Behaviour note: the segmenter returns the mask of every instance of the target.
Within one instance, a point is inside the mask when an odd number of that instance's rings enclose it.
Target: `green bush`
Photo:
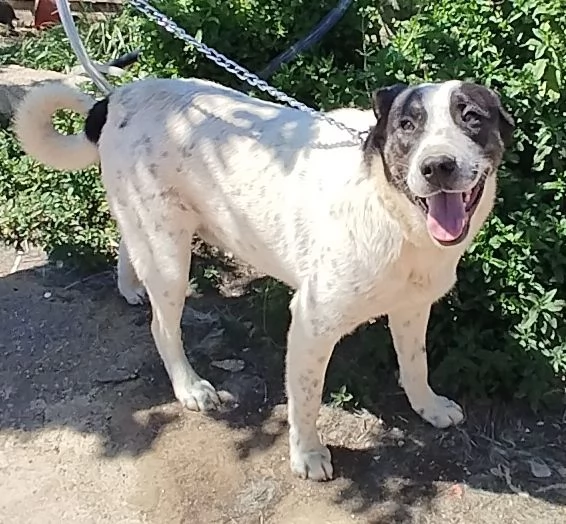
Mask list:
[[[501,171],[497,210],[460,266],[458,288],[434,308],[429,335],[432,382],[451,394],[498,395],[528,398],[534,404],[555,398],[555,393],[563,393],[566,374],[566,326],[564,322],[566,250],[566,103],[563,58],[566,54],[566,13],[561,0],[535,0],[402,2],[400,7],[379,8],[374,1],[358,0],[339,24],[316,47],[278,71],[270,82],[310,105],[325,109],[351,105],[368,106],[368,94],[374,87],[398,80],[413,82],[456,78],[477,80],[498,90],[517,121],[516,141]],[[0,138],[0,232],[9,241],[30,237],[47,245],[79,244],[82,252],[111,253],[115,242],[114,229],[106,209],[95,169],[82,173],[54,173],[24,158],[6,131]],[[278,2],[274,0],[161,0],[154,3],[190,33],[255,72],[308,31],[335,4],[335,0]],[[202,76],[240,88],[249,89],[200,54],[128,8],[112,22],[83,25],[91,53],[102,60],[134,48],[143,48],[142,60],[132,71],[132,76]],[[26,66],[62,68],[74,61],[59,27],[12,50],[11,60]],[[378,345],[390,348],[373,354],[377,327],[362,329],[358,337],[365,349],[357,354],[354,372],[374,375],[384,363],[391,365],[392,354],[389,339],[380,337]],[[361,395],[368,382],[346,377],[347,390]]]
[[[435,308],[431,334],[434,380],[449,383],[451,376],[466,377],[464,388],[476,394],[504,392],[538,401],[564,389],[563,383],[566,372],[566,326],[564,322],[566,253],[566,99],[563,80],[566,48],[566,11],[561,0],[543,2],[528,0],[495,3],[484,1],[460,3],[442,0],[423,8],[418,15],[400,25],[394,41],[397,52],[379,51],[370,59],[395,72],[397,77],[411,79],[474,78],[497,89],[516,118],[518,130],[514,149],[502,171],[496,212],[461,266],[458,287],[449,299]]]

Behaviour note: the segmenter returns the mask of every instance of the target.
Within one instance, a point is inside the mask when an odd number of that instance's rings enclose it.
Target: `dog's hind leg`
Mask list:
[[[170,279],[162,273],[155,273],[144,280],[152,307],[153,318],[151,328],[155,342],[171,381],[177,399],[188,409],[198,411],[206,411],[218,408],[220,400],[213,386],[207,381],[201,378],[193,369],[184,352],[181,334],[180,323],[186,292],[186,278],[180,279]]]
[[[143,303],[146,294],[143,285],[137,275],[131,262],[130,257],[123,240],[120,241],[117,269],[117,286],[120,293],[130,305],[138,305]]]
[[[180,209],[169,202],[155,198],[150,209],[137,209],[137,217],[133,215],[133,209],[116,209],[116,215],[133,268],[146,289],[152,309],[152,320],[151,329],[154,340],[170,379],[177,399],[188,409],[198,411],[207,411],[215,408],[220,404],[220,400],[213,386],[194,371],[185,354],[182,341],[180,322],[185,299],[190,265],[192,237],[196,228],[196,217],[187,209]]]

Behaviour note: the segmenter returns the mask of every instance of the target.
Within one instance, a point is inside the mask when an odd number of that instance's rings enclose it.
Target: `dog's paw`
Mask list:
[[[142,284],[135,286],[129,286],[125,285],[119,281],[118,284],[118,289],[123,298],[131,305],[139,305],[144,303],[146,298],[146,293],[145,289]]]
[[[462,408],[455,402],[445,397],[433,394],[425,403],[415,406],[414,409],[421,417],[437,428],[445,428],[452,425],[456,425],[463,421],[464,417]]]
[[[294,474],[303,479],[308,479],[318,481],[322,481],[331,480],[333,476],[333,469],[330,451],[322,443],[318,449],[307,451],[302,451],[298,449],[292,449],[290,458],[291,462],[291,468]]]
[[[203,412],[217,410],[221,404],[221,399],[213,386],[207,381],[202,379],[184,389],[179,391],[175,391],[176,396],[179,401],[186,408],[192,411],[201,411]]]

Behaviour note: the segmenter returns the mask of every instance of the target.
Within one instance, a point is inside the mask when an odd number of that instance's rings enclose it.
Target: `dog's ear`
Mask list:
[[[384,134],[387,123],[387,118],[392,105],[397,96],[408,87],[406,84],[398,83],[391,86],[376,89],[372,94],[372,108],[377,121],[375,128],[376,133],[379,137],[384,138]]]
[[[398,95],[408,87],[406,84],[398,83],[391,86],[380,88],[373,91],[372,96],[372,108],[375,116],[378,122],[388,115],[390,109],[393,102]]]
[[[513,139],[513,135],[515,128],[515,122],[513,118],[504,108],[501,101],[500,97],[496,91],[491,90],[494,97],[496,101],[496,105],[498,110],[499,116],[499,129],[500,135],[505,147],[509,147],[511,144]]]

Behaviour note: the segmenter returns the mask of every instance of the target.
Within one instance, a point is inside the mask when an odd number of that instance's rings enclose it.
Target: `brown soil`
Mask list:
[[[282,392],[282,350],[273,347],[246,313],[246,299],[209,294],[187,300],[183,322],[186,346],[197,369],[219,387],[231,391],[238,403],[211,417],[183,411],[176,402],[148,329],[149,309],[128,307],[115,290],[112,271],[80,279],[69,269],[47,264],[42,253],[33,249],[21,255],[10,249],[0,251],[0,520],[4,524],[51,523],[279,523],[283,524],[402,523],[566,523],[566,459],[564,421],[556,416],[536,420],[508,405],[503,412],[487,407],[468,408],[468,421],[460,428],[442,431],[431,428],[414,415],[398,390],[386,395],[382,413],[348,412],[326,405],[320,416],[320,428],[332,448],[337,479],[323,485],[293,478],[288,467],[284,396]],[[238,359],[237,371],[226,371],[216,366],[227,359]],[[225,294],[236,295],[236,285]]]

